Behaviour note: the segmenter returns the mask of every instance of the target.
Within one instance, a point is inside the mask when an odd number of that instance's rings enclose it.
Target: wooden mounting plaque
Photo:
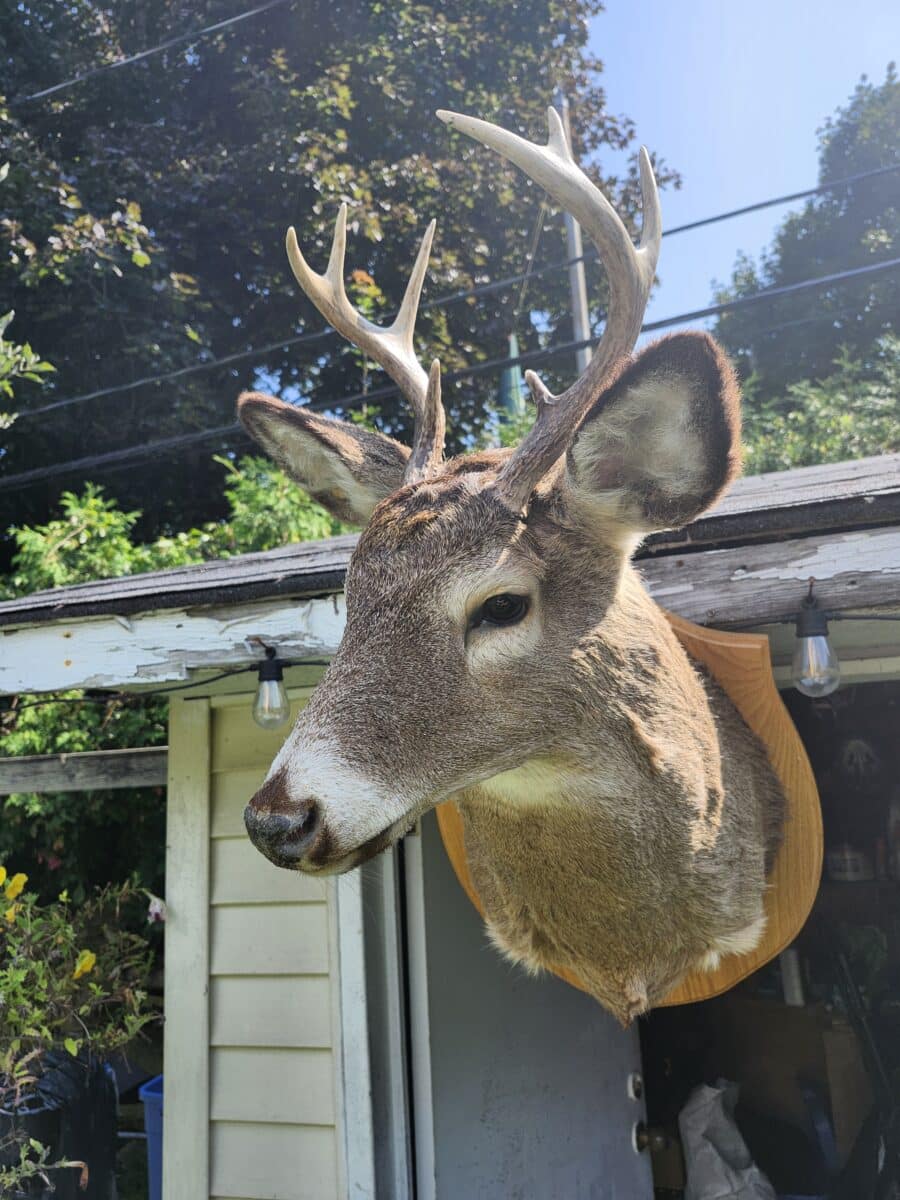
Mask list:
[[[807,919],[819,887],[823,853],[821,809],[815,779],[801,739],[779,695],[773,677],[767,636],[727,632],[703,628],[672,614],[667,614],[673,629],[689,655],[706,666],[731,699],[744,719],[764,744],[787,797],[787,815],[784,838],[764,900],[768,924],[761,944],[749,954],[725,956],[717,971],[687,975],[662,1003],[664,1007],[708,999],[723,993],[772,959],[794,940]],[[459,881],[480,914],[484,913],[467,868],[462,817],[454,801],[448,801],[436,809],[443,842]],[[586,990],[575,974],[564,969],[554,972],[575,987]]]

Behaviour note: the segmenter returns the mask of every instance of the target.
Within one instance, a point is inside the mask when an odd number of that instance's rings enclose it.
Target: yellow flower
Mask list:
[[[6,921],[11,925],[14,921],[21,905],[13,904],[6,910],[4,914]]]
[[[5,895],[6,899],[11,901],[16,899],[21,893],[28,880],[28,876],[21,872],[14,875],[5,888]]]
[[[7,876],[7,870],[5,866],[0,865],[0,886],[3,886],[5,884]]]
[[[89,950],[81,950],[78,956],[73,974],[73,979],[77,980],[92,971],[96,963],[96,954]]]

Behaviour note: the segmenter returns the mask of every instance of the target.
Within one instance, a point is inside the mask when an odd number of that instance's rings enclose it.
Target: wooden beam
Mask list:
[[[130,619],[108,616],[0,630],[0,695],[84,687],[140,689],[185,680],[193,669],[222,670],[259,661],[259,648],[247,640],[253,634],[277,646],[282,657],[296,660],[328,658],[337,650],[346,620],[343,595],[299,601],[277,596],[251,605],[144,613]],[[796,612],[812,575],[822,607],[840,611],[900,607],[900,526],[847,533],[829,533],[782,542],[670,555],[641,561],[638,565],[652,596],[664,607],[699,624],[726,627],[750,623],[761,626]],[[248,672],[245,690],[253,691],[255,678]]]
[[[335,653],[344,628],[344,603],[342,594],[308,601],[295,601],[279,597],[260,603],[187,610],[170,610],[136,614],[131,618],[109,616],[30,626],[12,631],[0,630],[0,695],[86,687],[104,689],[157,686],[188,680],[190,670],[223,670],[260,661],[259,645],[248,640],[254,636],[274,645],[285,659],[319,659]],[[255,689],[255,679],[248,673],[247,690]]]
[[[638,565],[653,598],[664,607],[698,624],[726,627],[750,622],[760,626],[797,612],[811,576],[816,580],[815,591],[822,608],[839,611],[898,606],[900,602],[900,526],[852,533],[821,534],[814,537],[678,555],[642,561]]]
[[[0,795],[19,793],[40,793],[165,786],[167,779],[167,746],[62,754],[0,758]]]

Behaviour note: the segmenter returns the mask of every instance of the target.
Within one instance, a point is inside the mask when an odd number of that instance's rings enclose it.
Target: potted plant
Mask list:
[[[27,876],[0,868],[0,1196],[7,1198],[80,1197],[84,1200],[115,1200],[116,1094],[114,1079],[106,1063],[112,1054],[122,1051],[156,1015],[146,994],[152,954],[146,940],[129,928],[129,914],[145,897],[131,884],[100,888],[81,905],[73,905],[64,891],[54,903],[41,903],[37,895],[26,890]]]

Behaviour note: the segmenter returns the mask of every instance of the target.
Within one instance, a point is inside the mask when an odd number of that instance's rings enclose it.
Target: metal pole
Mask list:
[[[569,213],[564,214],[568,258],[571,262],[569,273],[574,341],[585,341],[591,338],[591,334],[584,268],[581,227]],[[555,94],[556,107],[560,113],[568,142],[571,147],[571,138],[568,101],[561,87],[557,87]],[[576,362],[578,373],[583,373],[591,359],[592,351],[588,345],[576,351]]]

